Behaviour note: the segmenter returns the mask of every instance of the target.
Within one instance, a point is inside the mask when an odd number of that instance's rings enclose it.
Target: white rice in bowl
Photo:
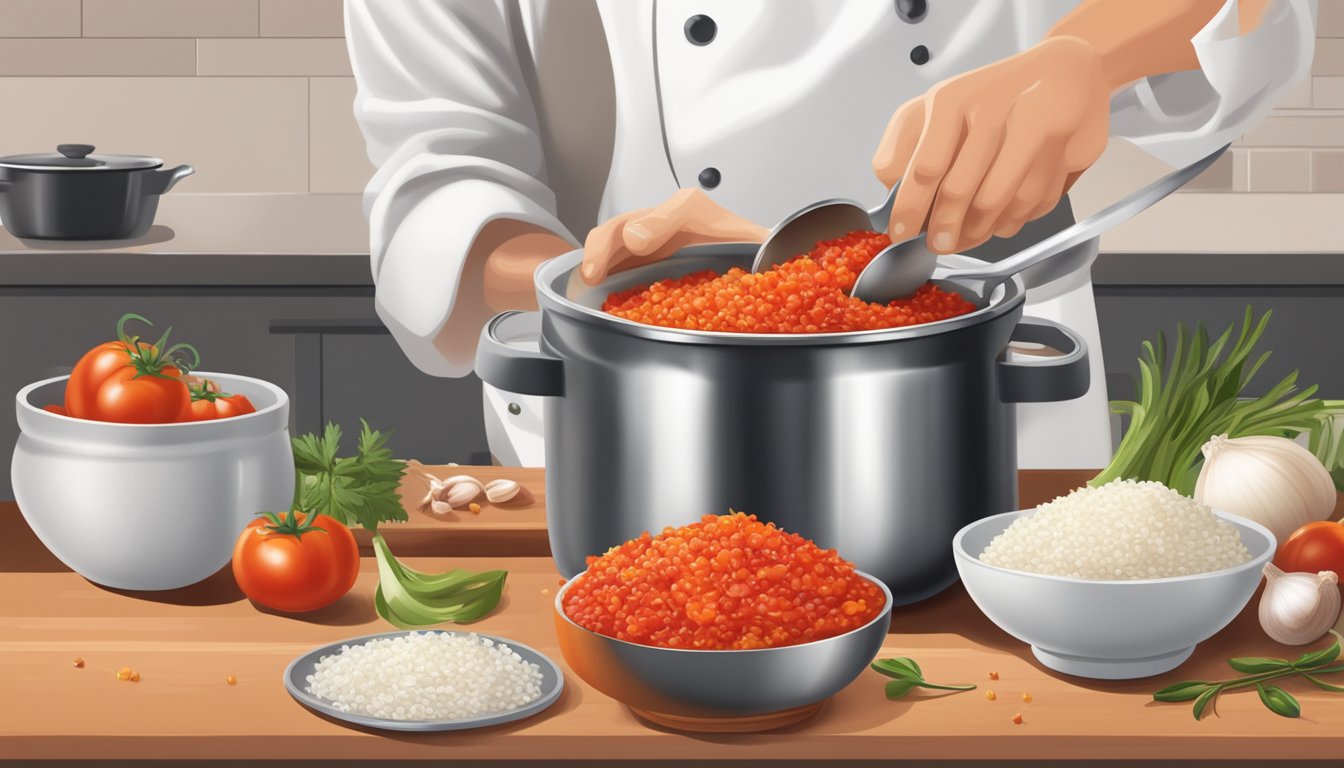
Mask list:
[[[1236,527],[1214,515],[1210,508],[1155,481],[1116,480],[1098,487],[1084,487],[1037,507],[1033,514],[1019,518],[989,543],[980,556],[982,562],[1011,570],[1092,580],[1126,580],[1174,577],[1227,569],[1249,561],[1252,556],[1242,542]]]
[[[536,701],[541,695],[542,674],[538,665],[528,662],[507,646],[475,634],[461,635],[427,632],[375,639],[361,645],[343,645],[339,653],[321,658],[307,679],[306,692],[329,701],[337,711],[389,720],[417,721],[466,719],[511,711]]]

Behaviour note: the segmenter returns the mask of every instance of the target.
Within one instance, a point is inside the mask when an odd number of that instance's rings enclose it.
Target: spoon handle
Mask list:
[[[902,181],[898,179],[888,191],[883,202],[876,207],[867,211],[870,219],[872,230],[878,232],[887,232],[890,218],[894,205],[894,201]]]
[[[1128,220],[1178,189],[1197,176],[1215,161],[1230,145],[1224,145],[1202,159],[1170,173],[1113,204],[1037,243],[1007,258],[982,268],[941,270],[937,276],[953,279],[983,279],[986,289],[991,289],[1004,280],[1048,258],[1091,239]]]

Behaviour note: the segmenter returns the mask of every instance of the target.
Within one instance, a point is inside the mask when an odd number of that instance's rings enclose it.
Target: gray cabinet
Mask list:
[[[444,379],[424,375],[408,362],[373,314],[370,289],[361,287],[304,288],[162,286],[89,288],[36,286],[23,288],[0,288],[0,326],[8,329],[7,351],[0,361],[0,390],[8,399],[29,382],[66,373],[81,354],[95,344],[114,338],[116,320],[125,312],[138,312],[157,323],[156,329],[173,326],[172,339],[194,343],[203,355],[202,370],[229,372],[265,379],[287,390],[292,400],[291,429],[307,431],[319,428],[327,420],[337,421],[348,435],[358,434],[360,416],[374,427],[394,432],[390,444],[396,454],[432,462],[489,462],[481,413],[480,383],[475,377]],[[0,407],[0,445],[13,446],[18,434],[12,406]],[[0,499],[12,499],[7,460],[0,476]]]

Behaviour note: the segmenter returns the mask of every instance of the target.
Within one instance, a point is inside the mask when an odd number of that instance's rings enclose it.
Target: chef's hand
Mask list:
[[[687,245],[717,242],[762,242],[768,233],[768,229],[734,214],[720,206],[698,189],[681,189],[661,205],[615,216],[590,231],[584,245],[584,258],[580,273],[583,280],[591,285],[601,282],[609,273],[661,260]]]
[[[949,79],[900,107],[891,119],[874,158],[874,170],[887,187],[901,180],[888,229],[894,242],[911,238],[927,227],[929,248],[939,254],[965,251],[995,236],[1013,236],[1025,223],[1050,211],[1083,171],[1090,167],[1105,149],[1109,130],[1109,105],[1112,88],[1103,70],[1101,54],[1077,37],[1051,37],[1018,55]]]

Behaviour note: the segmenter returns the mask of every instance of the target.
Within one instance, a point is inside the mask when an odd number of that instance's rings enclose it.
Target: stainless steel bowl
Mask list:
[[[856,679],[877,655],[889,629],[893,595],[881,581],[859,571],[859,575],[882,589],[886,601],[880,614],[866,625],[845,634],[800,645],[745,650],[688,650],[641,645],[598,634],[575,623],[563,611],[563,599],[569,588],[585,574],[572,578],[559,591],[555,600],[555,624],[562,654],[573,671],[594,688],[630,707],[635,713],[654,723],[682,730],[706,732],[738,732],[770,730],[803,721],[816,712],[826,700]]]

